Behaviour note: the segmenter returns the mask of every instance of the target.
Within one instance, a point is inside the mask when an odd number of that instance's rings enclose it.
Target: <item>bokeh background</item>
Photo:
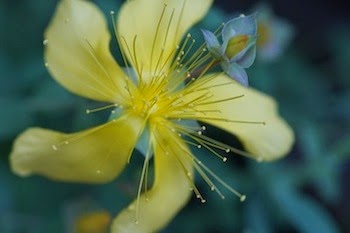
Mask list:
[[[285,159],[269,164],[259,163],[233,155],[225,165],[200,150],[201,156],[217,174],[233,187],[246,195],[248,199],[242,203],[232,194],[225,192],[226,199],[222,200],[199,179],[197,183],[208,202],[202,205],[194,197],[190,202],[163,232],[167,233],[182,232],[218,233],[230,232],[261,233],[285,232],[316,233],[350,232],[350,181],[350,40],[350,16],[345,1],[291,1],[278,0],[266,2],[277,16],[289,22],[294,28],[292,38],[278,58],[271,60],[258,59],[248,71],[251,86],[274,96],[280,104],[280,112],[295,130],[296,142],[291,152]],[[58,1],[26,0],[0,0],[0,233],[71,233],[78,215],[104,209],[114,215],[135,197],[143,157],[136,153],[131,164],[117,180],[105,185],[86,185],[55,182],[42,177],[19,178],[11,173],[7,161],[15,136],[32,125],[70,132],[93,126],[106,120],[108,113],[86,115],[85,110],[98,104],[70,94],[51,79],[43,64],[43,33]],[[258,2],[241,0],[231,1],[217,0],[206,18],[191,31],[201,40],[199,28],[214,30],[223,22],[240,13],[250,13]],[[234,146],[241,147],[235,138],[213,128],[208,128],[208,134]],[[97,0],[97,4],[107,13],[111,10],[118,12],[121,1],[115,0]],[[118,59],[116,42],[112,42],[112,50]]]

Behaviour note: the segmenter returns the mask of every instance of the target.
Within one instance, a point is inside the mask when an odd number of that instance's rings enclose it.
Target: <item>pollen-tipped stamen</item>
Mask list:
[[[105,124],[101,125],[89,130],[87,130],[83,132],[68,138],[57,144],[55,144],[51,145],[54,151],[55,149],[56,151],[60,149],[60,147],[64,146],[81,139],[89,135],[94,133],[103,128],[115,123],[115,120],[113,120]]]
[[[193,154],[187,151],[183,146],[184,145],[179,145],[179,146],[183,151],[191,160],[197,164],[196,166],[194,166],[198,172],[201,174],[205,171],[210,175],[222,185],[226,188],[232,193],[239,197],[241,201],[244,201],[246,197],[247,196],[243,195],[236,190],[234,189],[221,179],[205,165]],[[210,181],[210,178],[205,174],[205,175],[203,178],[206,182],[208,178]],[[224,197],[218,189],[216,189],[219,195],[223,198],[225,198]],[[204,169],[204,171],[201,169],[197,169],[198,167],[197,165]],[[211,181],[207,184],[210,186],[213,182]],[[174,137],[173,133],[169,135],[172,137]],[[215,187],[216,187],[215,185],[214,189],[215,191]]]
[[[148,143],[148,148],[145,157],[141,173],[138,189],[137,194],[136,206],[135,217],[135,223],[139,222],[138,221],[139,211],[140,199],[142,187],[146,177],[146,173],[149,161],[151,155],[152,141],[150,136]]]
[[[86,109],[86,114],[94,113],[97,112],[112,108],[118,107],[120,105],[116,103],[114,104],[112,104],[108,105],[93,109]]]
[[[119,46],[119,50],[122,56],[123,61],[126,68],[127,73],[128,77],[132,77],[130,71],[129,67],[130,67],[129,63],[126,57],[126,55],[123,49],[122,50],[120,46],[121,44],[121,39],[118,33],[117,32],[116,23],[114,17],[115,12],[114,11],[110,11],[110,14],[112,22],[114,34],[116,38],[117,42]]]

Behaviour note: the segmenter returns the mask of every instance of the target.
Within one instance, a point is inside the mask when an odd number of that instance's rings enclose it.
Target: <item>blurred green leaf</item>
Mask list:
[[[30,125],[33,121],[33,116],[30,114],[29,107],[26,100],[21,99],[3,99],[3,97],[0,101],[0,109],[2,109],[0,113],[0,140],[7,139],[13,137],[17,134],[22,130]]]
[[[274,186],[274,188],[271,193],[274,200],[279,208],[279,210],[284,216],[286,221],[293,225],[297,231],[303,233],[335,233],[340,232],[334,220],[321,205],[311,198],[303,195],[297,192],[292,188],[285,183],[278,182]]]
[[[350,32],[349,27],[334,27],[336,28],[332,28],[328,34],[329,35],[328,39],[328,43],[331,50],[333,57],[334,55],[333,65],[334,65],[336,69],[335,70],[336,74],[338,74],[340,79],[341,80],[343,85],[350,86],[349,70],[350,52],[350,47],[349,43],[350,37]]]
[[[305,175],[305,182],[314,184],[318,192],[324,200],[330,203],[334,203],[338,201],[340,196],[340,174],[341,170],[340,166],[341,162],[340,157],[330,152],[330,149],[326,142],[326,136],[322,128],[311,120],[301,125],[298,129],[298,134],[301,148],[306,163],[303,168]]]
[[[264,207],[264,203],[259,197],[255,196],[256,197],[251,197],[244,203],[245,205],[245,210],[244,214],[245,220],[245,225],[244,229],[248,232],[253,233],[269,233],[273,232],[273,228],[271,223],[271,219],[270,212],[269,214],[265,205]]]

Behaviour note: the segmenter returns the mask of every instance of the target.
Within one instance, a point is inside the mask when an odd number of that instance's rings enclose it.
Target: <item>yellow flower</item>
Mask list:
[[[80,216],[78,218],[75,224],[75,227],[74,232],[77,233],[106,233],[111,220],[111,218],[110,214],[106,211],[97,211],[95,212],[87,213]]]
[[[193,182],[194,170],[198,171],[213,189],[221,195],[219,190],[207,176],[212,176],[220,183],[227,187],[225,183],[213,173],[192,154],[190,147],[194,146],[209,150],[225,161],[216,150],[233,151],[261,160],[267,161],[279,158],[289,151],[294,138],[290,127],[278,116],[275,100],[255,90],[243,87],[222,73],[206,74],[209,56],[205,56],[205,50],[200,50],[190,57],[190,49],[194,43],[189,35],[185,38],[184,44],[180,45],[183,36],[190,27],[203,17],[212,4],[212,0],[136,0],[126,2],[121,9],[116,27],[116,35],[125,61],[132,69],[123,70],[114,60],[109,50],[110,35],[103,15],[92,3],[82,0],[61,0],[46,32],[44,41],[46,66],[56,81],[75,94],[96,100],[111,103],[110,107],[116,107],[110,121],[97,127],[73,134],[67,134],[39,128],[28,129],[16,139],[10,158],[12,169],[17,175],[24,176],[38,174],[57,180],[72,182],[103,183],[115,179],[126,165],[141,135],[145,135],[147,148],[137,199],[118,215],[112,224],[112,232],[153,232],[163,228],[187,202],[193,189],[199,199],[205,202]],[[193,121],[201,121],[223,129],[237,136],[250,154],[242,152],[209,138],[204,134],[205,126],[187,123]],[[141,186],[145,182],[149,160],[154,153],[155,179],[152,188],[141,195]]]

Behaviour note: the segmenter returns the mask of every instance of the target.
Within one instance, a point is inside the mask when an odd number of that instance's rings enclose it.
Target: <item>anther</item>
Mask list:
[[[52,145],[53,150],[58,150],[57,146],[56,145]]]
[[[197,147],[199,150],[202,146],[201,145],[197,145]]]
[[[201,127],[204,132],[206,130],[206,126],[203,126]]]
[[[196,132],[199,134],[197,135],[202,135],[204,133],[201,131]]]
[[[224,152],[229,153],[230,151],[230,149],[228,148],[224,150],[226,151]]]
[[[240,198],[240,201],[243,202],[246,200],[246,196],[244,195],[243,194]]]
[[[45,47],[48,43],[48,39],[44,39],[43,42],[43,44]]]
[[[223,157],[222,161],[223,159],[223,162],[225,162],[227,161],[227,157]]]
[[[44,65],[46,66],[44,67],[49,67],[49,65],[46,61]]]
[[[246,16],[244,14],[240,14],[239,17],[241,17],[241,18]]]
[[[110,11],[110,14],[113,15],[116,13],[114,11]]]

